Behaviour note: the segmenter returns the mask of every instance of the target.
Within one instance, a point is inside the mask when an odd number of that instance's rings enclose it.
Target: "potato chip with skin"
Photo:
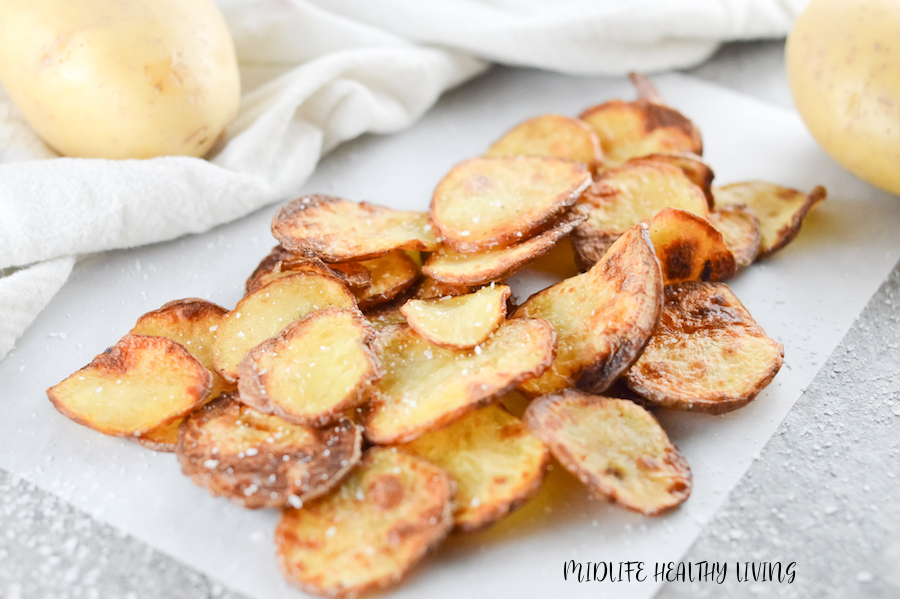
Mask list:
[[[313,195],[299,198],[284,206],[274,217],[272,223],[272,234],[287,250],[309,257],[317,257],[328,263],[334,263],[361,260],[374,258],[395,250],[415,250],[432,251],[437,248],[438,242],[428,222],[428,214],[412,211],[400,211],[363,202],[359,203],[323,195]]]
[[[420,274],[418,265],[404,251],[394,251],[378,258],[358,262],[371,273],[371,280],[369,285],[363,289],[353,290],[354,295],[360,308],[365,309],[392,300],[410,288],[416,281]]]
[[[572,206],[591,182],[591,175],[585,165],[569,161],[551,158],[518,156],[509,158],[480,157],[468,160],[454,166],[435,189],[431,205],[430,220],[444,242],[458,252],[472,252],[524,241],[537,234],[559,217],[568,207]]]
[[[597,396],[573,390],[567,390],[561,393],[547,395],[536,400],[526,410],[524,419],[529,429],[547,444],[554,457],[585,484],[594,497],[611,501],[647,516],[657,516],[678,506],[689,497],[692,485],[692,476],[687,462],[669,439],[654,417],[645,409],[628,400]]]
[[[666,163],[681,169],[688,178],[702,190],[707,200],[709,210],[713,210],[715,201],[712,191],[712,183],[714,179],[714,173],[710,166],[704,162],[702,158],[696,154],[686,153],[660,154],[654,154],[632,159],[628,162],[643,160],[651,160]]]
[[[602,163],[603,157],[599,142],[595,133],[587,123],[574,118],[553,114],[548,114],[529,119],[515,126],[490,146],[485,155],[490,157],[541,156],[570,160],[585,164],[592,172]]]
[[[660,263],[664,285],[691,280],[712,281],[720,281],[732,277],[735,271],[735,261],[731,252],[726,246],[722,236],[708,221],[689,212],[672,208],[666,208],[659,212],[653,219],[650,226],[650,237]]]
[[[306,258],[285,249],[279,245],[274,248],[261,262],[245,283],[245,294],[248,294],[277,278],[290,275],[300,271],[314,272],[338,278],[352,289],[359,289],[367,287],[371,281],[371,273],[359,263],[352,262],[337,264],[327,264],[317,258]]]
[[[334,492],[306,505],[301,509],[288,509],[283,512],[275,533],[277,557],[280,568],[287,580],[305,592],[332,598],[351,598],[399,583],[409,570],[444,539],[453,525],[455,483],[445,471],[425,460],[393,448],[373,447],[366,451],[362,461]]]
[[[752,264],[758,255],[761,241],[760,225],[758,219],[746,206],[737,204],[720,207],[710,212],[708,219],[711,225],[721,233],[725,244],[732,253],[734,257],[737,269],[742,269]]]
[[[556,334],[546,321],[534,319],[518,319],[502,324],[488,341],[472,350],[451,350],[431,344],[407,325],[397,325],[384,329],[379,336],[378,345],[385,374],[375,386],[368,412],[364,418],[366,438],[372,443],[382,445],[408,442],[427,432],[440,429],[468,413],[491,403],[523,381],[542,373],[552,361],[556,344]]]
[[[547,448],[521,421],[498,406],[492,405],[467,415],[442,430],[427,433],[415,440],[399,447],[404,451],[417,455],[446,470],[457,483],[455,527],[458,531],[469,532],[481,529],[501,519],[531,498],[539,488],[550,459]]]
[[[416,289],[414,295],[415,299],[428,299],[444,297],[451,297],[468,294],[476,290],[476,286],[465,284],[442,283],[426,275]]]
[[[491,284],[473,293],[460,296],[425,300],[410,300],[401,307],[401,311],[412,328],[430,343],[452,349],[469,349],[484,342],[506,320],[507,304],[511,291],[508,286]]]
[[[76,422],[105,434],[116,436],[138,436],[163,426],[194,410],[207,400],[212,384],[212,374],[182,346],[166,337],[127,334],[116,344],[94,358],[92,362],[46,391],[49,398],[58,411]]]
[[[371,347],[376,335],[375,329],[357,309],[327,308],[315,311],[289,325],[276,336],[265,341],[248,352],[238,367],[240,401],[263,413],[276,415],[293,424],[323,426],[341,417],[343,413],[366,402],[372,383],[382,375],[377,356]]]
[[[245,508],[253,509],[291,505],[297,506],[326,493],[338,484],[360,460],[362,436],[359,427],[346,419],[319,429],[289,423],[273,415],[264,414],[236,401],[236,394],[229,393],[205,406],[186,419],[179,437],[176,454],[184,474],[215,496],[225,497]]]
[[[721,414],[744,406],[772,381],[783,363],[783,346],[769,338],[727,286],[722,283],[687,282],[666,287],[664,309],[657,329],[641,356],[626,374],[630,388],[653,405],[674,409]]]

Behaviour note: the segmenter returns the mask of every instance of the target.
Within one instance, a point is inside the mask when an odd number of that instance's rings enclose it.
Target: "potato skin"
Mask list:
[[[240,84],[234,47],[224,19],[210,0],[6,0],[0,4],[0,79],[30,125],[56,151],[67,156],[123,159],[175,155],[203,156],[208,152],[238,111]]]

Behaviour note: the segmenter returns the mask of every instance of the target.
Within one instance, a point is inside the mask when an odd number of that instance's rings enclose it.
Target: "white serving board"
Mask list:
[[[703,132],[707,156],[720,184],[754,177],[801,188],[825,184],[831,196],[808,220],[797,240],[774,258],[753,267],[733,281],[732,288],[767,332],[785,345],[785,366],[773,382],[750,406],[721,417],[661,411],[659,419],[690,462],[694,476],[694,493],[684,506],[663,518],[649,519],[591,500],[573,478],[556,469],[538,498],[507,521],[484,533],[454,537],[390,596],[395,597],[651,597],[660,586],[651,580],[637,584],[563,582],[564,561],[644,561],[652,571],[654,561],[678,561],[751,463],[900,256],[900,202],[845,173],[818,149],[794,114],[686,77],[670,75],[655,79],[664,98],[697,122]],[[157,245],[95,256],[80,263],[69,281],[0,365],[0,466],[60,496],[93,515],[253,598],[302,597],[284,582],[275,565],[272,538],[277,511],[247,511],[212,496],[183,477],[173,455],[152,453],[126,440],[101,436],[60,416],[47,399],[44,390],[78,369],[129,330],[139,315],[175,298],[197,296],[231,308],[241,296],[244,280],[275,242],[268,233],[274,206],[207,233]],[[411,130],[388,137],[369,136],[341,147],[324,161],[304,189],[408,209],[427,210],[432,188],[454,163],[480,153],[493,140],[522,119],[548,112],[577,115],[583,108],[614,97],[633,97],[625,79],[575,78],[536,71],[497,69],[446,96]],[[530,275],[515,278],[519,296],[554,279],[547,259]]]

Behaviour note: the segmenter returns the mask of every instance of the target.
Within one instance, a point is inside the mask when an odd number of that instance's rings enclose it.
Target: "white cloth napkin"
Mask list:
[[[207,160],[182,157],[119,161],[59,158],[35,136],[0,87],[0,360],[67,279],[78,255],[166,240],[234,220],[262,206],[293,198],[325,152],[365,132],[389,133],[411,125],[447,90],[482,72],[492,62],[532,66],[579,74],[621,74],[631,70],[654,71],[696,64],[710,55],[723,40],[784,36],[806,0],[526,0],[218,0],[236,43],[244,92],[238,117],[229,129],[225,147]]]

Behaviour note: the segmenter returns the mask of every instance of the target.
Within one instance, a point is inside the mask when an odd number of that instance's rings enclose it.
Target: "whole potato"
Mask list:
[[[895,194],[900,194],[900,0],[813,0],[796,22],[787,42],[786,51],[787,73],[796,107],[812,134],[827,152],[850,171],[865,180]]]
[[[144,158],[165,155],[201,156],[206,154],[238,111],[240,83],[233,43],[223,18],[211,0],[0,0],[0,77],[8,93],[35,131],[60,154],[77,157]]]

